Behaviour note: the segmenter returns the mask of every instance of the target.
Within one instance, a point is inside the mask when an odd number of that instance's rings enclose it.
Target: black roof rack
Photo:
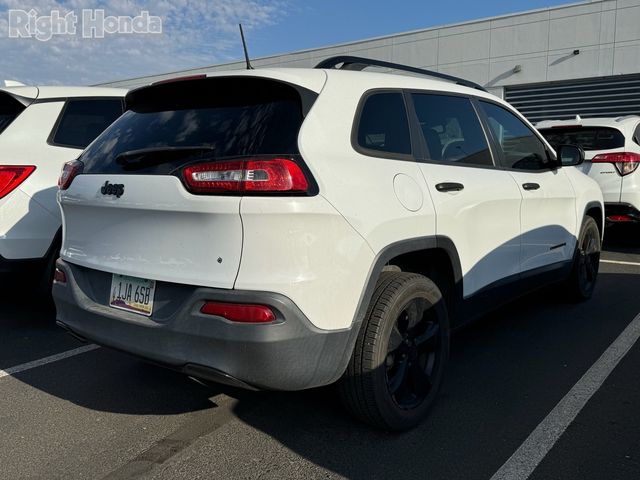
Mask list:
[[[390,62],[353,56],[335,56],[324,60],[315,66],[315,68],[322,69],[332,69],[341,64],[339,69],[360,71],[370,66],[375,66],[410,72],[418,74],[446,80],[453,82],[460,85],[487,92],[485,88],[478,84],[458,77],[442,73]]]

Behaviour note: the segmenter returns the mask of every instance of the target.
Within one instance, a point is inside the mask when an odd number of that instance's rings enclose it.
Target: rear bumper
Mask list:
[[[640,210],[628,203],[605,203],[605,214],[607,223],[640,222]]]
[[[155,300],[155,313],[149,318],[107,307],[111,274],[81,267],[59,260],[57,265],[67,276],[67,284],[54,283],[53,291],[58,322],[72,333],[95,343],[129,353],[186,373],[192,376],[248,388],[284,390],[299,390],[333,383],[343,374],[350,357],[358,328],[332,331],[316,329],[290,299],[276,293],[202,288],[157,281]],[[221,318],[200,313],[200,309],[205,300],[266,304],[276,312],[277,322],[265,325],[237,324]]]

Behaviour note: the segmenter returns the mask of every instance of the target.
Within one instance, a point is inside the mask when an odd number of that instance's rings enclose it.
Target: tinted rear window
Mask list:
[[[68,100],[54,131],[51,141],[53,145],[84,149],[107,127],[123,113],[123,101],[119,98],[111,99],[76,99]]]
[[[297,138],[303,119],[302,101],[298,89],[274,80],[240,77],[226,77],[185,81],[163,84],[132,92],[127,98],[128,109],[82,156],[86,173],[170,173],[183,165],[204,157],[218,159],[234,157],[262,155],[293,155],[298,153]]]
[[[596,150],[603,150],[619,148],[624,146],[625,142],[624,135],[618,130],[614,128],[600,127],[573,127],[571,128],[555,128],[539,129],[540,132],[551,145],[556,149],[559,145],[567,144],[580,145],[585,151]]]
[[[0,93],[0,133],[6,129],[13,121],[25,108],[24,106],[10,95],[5,93]]]
[[[358,124],[357,137],[358,146],[374,155],[378,152],[390,154],[411,155],[411,142],[406,110],[402,93],[398,92],[373,93],[368,96],[362,108]]]

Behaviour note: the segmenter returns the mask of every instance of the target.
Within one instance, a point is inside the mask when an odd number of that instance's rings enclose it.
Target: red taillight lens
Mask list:
[[[152,83],[152,85],[160,85],[184,81],[195,80],[205,79],[206,78],[206,74],[198,74],[194,75],[179,77],[171,78],[163,80],[162,80]]]
[[[205,194],[244,193],[250,192],[261,193],[308,193],[309,185],[304,173],[301,168],[295,161],[285,158],[274,158],[272,159],[249,159],[229,161],[201,163],[185,167],[183,171],[185,183],[192,193]]]
[[[592,159],[592,163],[613,163],[621,176],[624,176],[634,172],[640,164],[640,154],[629,152],[618,152],[616,153],[598,154]]]
[[[73,180],[78,174],[82,173],[84,165],[80,160],[74,160],[69,162],[65,163],[61,172],[58,182],[58,186],[60,190],[65,190],[69,188]]]
[[[14,190],[30,176],[36,168],[35,166],[8,166],[0,165],[0,199],[2,199]]]
[[[274,313],[269,307],[261,305],[224,303],[214,302],[205,302],[200,311],[205,314],[211,315],[220,316],[234,322],[249,323],[267,323],[275,321],[276,317]]]
[[[618,223],[623,222],[629,222],[633,221],[633,218],[628,215],[609,215],[611,216],[607,216],[607,220],[611,222],[616,222]]]
[[[54,282],[64,284],[68,283],[67,282],[67,278],[65,272],[61,270],[58,268],[56,268],[54,274]]]

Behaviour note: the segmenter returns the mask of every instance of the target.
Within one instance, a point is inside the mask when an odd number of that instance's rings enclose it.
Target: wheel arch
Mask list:
[[[593,201],[586,204],[584,211],[583,218],[587,216],[591,217],[595,220],[599,230],[601,238],[602,240],[604,233],[605,218],[604,215],[604,209],[601,203],[596,201]]]
[[[450,317],[455,318],[455,313],[462,299],[462,292],[463,276],[458,252],[452,240],[444,236],[428,236],[399,241],[389,245],[380,251],[376,257],[371,268],[359,302],[353,324],[359,328],[365,315],[374,290],[381,273],[386,270],[399,269],[403,271],[422,274],[431,279],[441,290],[445,298]]]

